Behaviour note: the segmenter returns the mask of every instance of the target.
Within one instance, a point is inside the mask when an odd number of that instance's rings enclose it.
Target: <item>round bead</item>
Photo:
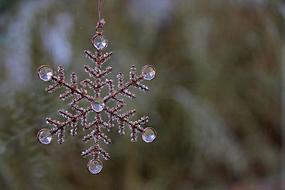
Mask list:
[[[40,130],[39,131],[37,136],[40,143],[45,144],[50,144],[52,140],[52,136],[49,129],[44,128]]]
[[[39,67],[38,71],[38,75],[41,80],[46,81],[50,81],[52,78],[53,74],[53,70],[49,67],[45,65],[40,67]]]
[[[98,174],[102,171],[103,167],[103,163],[99,160],[90,160],[87,165],[88,169],[91,174]]]
[[[95,36],[92,40],[92,42],[94,46],[97,50],[102,50],[107,47],[108,43],[108,41],[103,37],[105,36],[99,35]]]
[[[95,102],[92,102],[91,106],[94,111],[98,113],[102,111],[103,110],[105,106],[104,101],[102,98],[98,97],[93,101]]]
[[[144,142],[149,143],[153,142],[156,138],[156,132],[153,128],[149,127],[145,128],[143,133],[142,134],[142,138]]]
[[[155,70],[153,66],[149,65],[145,65],[142,69],[142,75],[145,80],[151,80],[155,78],[156,71]]]

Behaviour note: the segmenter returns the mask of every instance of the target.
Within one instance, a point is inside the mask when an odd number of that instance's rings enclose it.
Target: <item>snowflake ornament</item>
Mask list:
[[[141,73],[137,76],[135,65],[130,68],[129,80],[125,83],[124,76],[121,72],[117,76],[117,87],[115,87],[113,80],[107,78],[107,76],[112,70],[111,66],[106,67],[105,64],[110,59],[112,52],[103,53],[103,50],[108,46],[108,42],[103,34],[103,28],[105,23],[104,19],[100,19],[96,27],[96,33],[91,39],[92,44],[95,48],[95,53],[85,50],[86,56],[93,62],[93,66],[84,65],[85,72],[89,74],[89,77],[79,82],[76,74],[72,72],[70,82],[67,81],[65,75],[63,67],[60,65],[55,73],[49,66],[41,66],[38,70],[39,79],[53,83],[46,88],[47,93],[52,93],[60,88],[64,89],[59,98],[64,101],[69,101],[69,110],[62,109],[58,110],[59,115],[64,119],[58,120],[50,118],[46,118],[46,123],[52,127],[40,129],[37,136],[40,143],[45,144],[50,144],[54,136],[57,135],[57,142],[61,145],[64,141],[65,131],[68,130],[72,136],[76,136],[78,130],[82,130],[85,136],[81,140],[89,146],[80,154],[84,157],[91,157],[87,165],[88,169],[92,174],[99,174],[103,168],[102,158],[106,160],[110,159],[109,154],[102,147],[102,143],[109,144],[111,142],[106,133],[116,126],[120,135],[125,135],[125,127],[129,127],[131,140],[133,142],[137,141],[137,138],[140,132],[143,142],[150,143],[156,139],[156,133],[154,129],[150,127],[143,127],[149,120],[147,116],[140,117],[140,119],[133,121],[129,118],[134,115],[136,110],[123,111],[125,104],[123,97],[127,97],[132,99],[137,96],[129,90],[132,86],[142,91],[147,91],[150,89],[141,82],[144,80],[150,80],[154,79],[156,73],[153,66],[147,65],[143,67]]]

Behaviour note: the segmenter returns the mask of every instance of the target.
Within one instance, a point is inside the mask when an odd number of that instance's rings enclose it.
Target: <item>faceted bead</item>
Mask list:
[[[144,142],[149,143],[153,142],[156,138],[156,132],[153,128],[149,127],[145,128],[143,133],[142,134],[142,138]]]
[[[156,72],[153,66],[149,65],[145,65],[142,69],[142,75],[145,80],[150,80],[154,79]]]
[[[91,105],[92,109],[96,112],[98,113],[102,111],[103,110],[105,106],[104,101],[102,98],[98,97],[97,98],[96,97],[94,101]]]
[[[103,165],[101,161],[99,160],[90,160],[87,165],[89,172],[93,174],[99,174],[103,168]]]
[[[105,36],[99,35],[95,37],[92,39],[92,42],[94,46],[97,50],[102,50],[107,47],[108,43],[108,41],[103,37]]]
[[[40,130],[39,131],[37,136],[40,143],[45,144],[50,144],[52,140],[52,136],[49,129],[44,128]]]
[[[41,80],[46,81],[50,81],[52,78],[53,74],[53,70],[47,66],[45,65],[43,66],[41,66],[38,70],[38,75]]]

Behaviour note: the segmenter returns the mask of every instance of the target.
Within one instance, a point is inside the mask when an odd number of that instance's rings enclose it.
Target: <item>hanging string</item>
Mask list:
[[[102,17],[103,7],[103,0],[98,0],[98,20],[96,28],[96,33],[102,35],[103,33],[103,27],[105,23],[105,21]]]
[[[102,8],[103,0],[98,0],[98,14],[99,22],[101,20],[102,16]]]

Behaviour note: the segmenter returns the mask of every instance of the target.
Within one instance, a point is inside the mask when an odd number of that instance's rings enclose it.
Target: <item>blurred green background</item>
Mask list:
[[[104,2],[105,33],[110,43],[108,49],[113,51],[114,55],[109,63],[114,69],[114,75],[119,71],[127,74],[130,66],[134,64],[139,68],[146,64],[153,64],[157,70],[156,80],[147,83],[152,90],[148,93],[138,93],[138,98],[130,104],[130,108],[137,108],[138,115],[148,114],[150,118],[150,125],[157,130],[158,138],[153,144],[145,144],[139,139],[139,143],[131,143],[128,135],[121,137],[114,132],[111,133],[113,143],[106,148],[111,156],[111,161],[104,161],[104,168],[101,174],[97,176],[90,175],[86,167],[87,159],[81,158],[82,143],[80,139],[68,137],[62,146],[54,142],[47,147],[37,143],[36,134],[39,128],[46,127],[44,120],[46,116],[56,117],[56,110],[65,105],[57,99],[58,92],[50,96],[43,91],[47,85],[37,78],[37,68],[44,63],[54,68],[63,64],[67,72],[76,71],[83,80],[86,76],[81,66],[90,63],[83,53],[85,49],[93,50],[89,40],[94,31],[97,20],[97,0],[0,0],[0,190],[89,190],[94,189],[129,190],[281,190],[281,153],[282,143],[281,114],[282,58],[282,54],[285,50],[283,41],[284,29],[285,3],[280,0],[110,0]]]

